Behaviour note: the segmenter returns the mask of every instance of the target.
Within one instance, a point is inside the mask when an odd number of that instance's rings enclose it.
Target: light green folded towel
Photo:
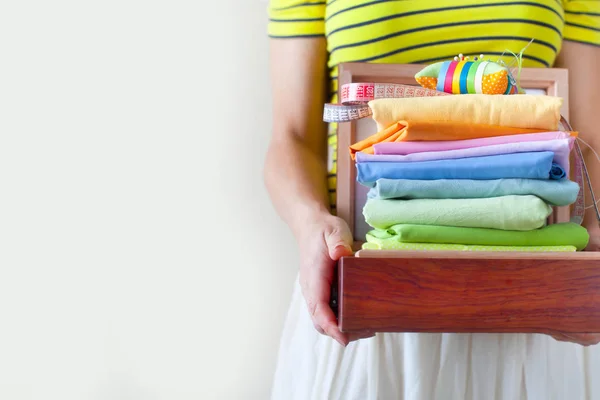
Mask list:
[[[551,214],[552,208],[536,196],[529,195],[523,196],[507,196],[477,199],[429,199],[395,200],[370,199],[366,202],[363,212],[366,222],[374,228],[385,229],[398,224],[411,224],[487,228],[507,230],[525,231],[539,228],[545,225],[546,219]]]
[[[499,246],[573,246],[582,251],[587,246],[590,236],[585,228],[573,223],[560,223],[529,231],[512,231],[483,228],[472,228],[430,225],[412,225],[408,224],[392,226],[386,230],[374,230],[367,233],[367,240],[372,241],[379,239],[393,240],[404,243],[424,243]],[[373,240],[368,240],[370,235]]]
[[[495,252],[499,251],[512,252],[576,252],[575,246],[491,246],[469,245],[445,244],[421,243],[404,243],[388,239],[375,239],[377,242],[367,242],[363,244],[362,248],[366,250],[394,250],[417,251],[474,251]]]

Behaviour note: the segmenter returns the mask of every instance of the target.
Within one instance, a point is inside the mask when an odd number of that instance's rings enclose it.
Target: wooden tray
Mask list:
[[[600,254],[582,252],[573,254],[545,253],[478,253],[375,251],[359,251],[356,257],[343,257],[338,266],[338,305],[339,327],[346,332],[366,331],[387,332],[487,332],[540,333],[563,332],[581,333],[600,332]]]
[[[547,333],[554,332],[593,333],[600,332],[600,252],[558,253],[508,253],[502,252],[480,253],[445,252],[370,251],[361,250],[353,257],[343,258],[338,265],[337,278],[332,289],[332,306],[337,313],[340,330],[347,332],[369,331],[374,332],[482,332]],[[337,188],[337,214],[347,222],[354,234],[356,250],[360,248],[366,228],[361,212],[365,199],[365,192],[356,182],[355,168],[348,151],[348,145],[374,132],[374,123],[368,120],[339,124],[338,141]],[[341,64],[338,87],[351,82],[370,82],[416,84],[413,75],[423,67],[415,65]],[[538,89],[547,94],[563,97],[565,101],[561,112],[568,120],[568,77],[566,69],[522,69],[521,82],[526,89]],[[548,223],[564,222],[569,220],[569,207],[556,207]]]

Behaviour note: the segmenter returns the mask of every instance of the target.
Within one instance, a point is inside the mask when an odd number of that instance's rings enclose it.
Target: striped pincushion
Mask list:
[[[415,78],[422,87],[454,94],[516,94],[522,92],[510,74],[507,68],[495,62],[484,60],[477,60],[471,61],[461,55],[459,60],[457,57],[454,61],[446,61],[433,64],[426,67],[414,76]]]

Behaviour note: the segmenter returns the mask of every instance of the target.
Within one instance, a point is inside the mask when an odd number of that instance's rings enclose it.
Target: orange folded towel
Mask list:
[[[370,154],[374,154],[373,145],[378,143],[387,142],[414,141],[438,141],[461,140],[521,134],[525,134],[545,132],[546,130],[537,129],[521,128],[451,122],[418,122],[398,121],[381,131],[369,137],[350,146],[350,153],[353,159],[355,158],[355,153],[359,151]]]

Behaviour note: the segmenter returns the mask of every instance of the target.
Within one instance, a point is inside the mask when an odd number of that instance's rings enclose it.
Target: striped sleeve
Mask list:
[[[315,0],[271,0],[268,10],[269,18],[268,32],[270,37],[277,38],[312,37],[317,37],[324,36],[325,30],[325,25],[324,21],[326,2]]]
[[[600,0],[563,0],[565,16],[564,40],[579,42],[600,46]]]

